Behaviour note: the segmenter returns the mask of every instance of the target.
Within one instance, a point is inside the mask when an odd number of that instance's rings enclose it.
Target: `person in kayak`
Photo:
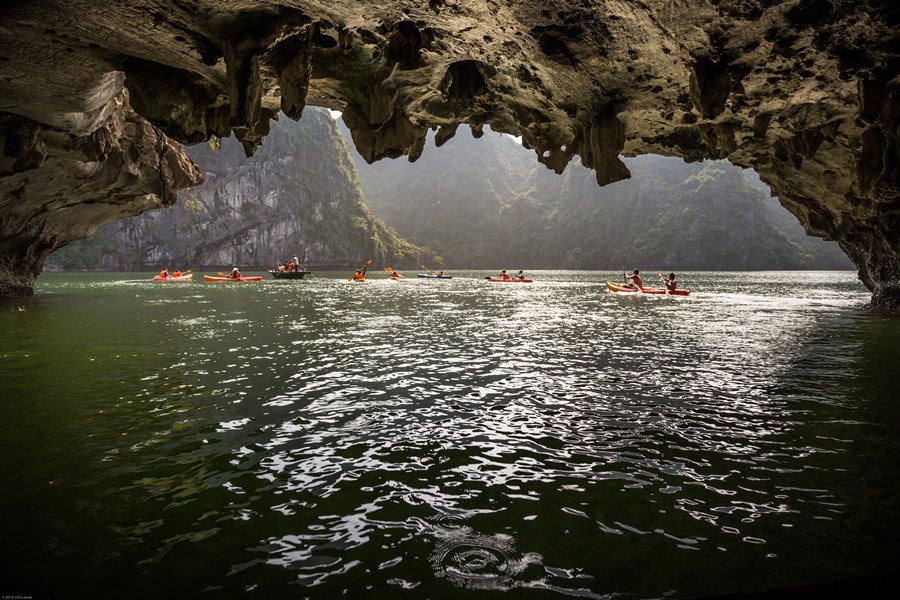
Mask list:
[[[515,277],[515,279],[522,280],[526,279],[525,278],[525,276],[523,270],[520,270]]]
[[[170,277],[167,267],[165,267],[160,271],[159,276],[162,279],[166,279]]]
[[[676,277],[675,273],[670,273],[667,277],[663,277],[662,280],[667,290],[671,292],[675,291],[677,286]]]
[[[396,270],[392,270],[390,274],[390,277],[395,278],[400,278],[401,276],[399,272],[395,269]]]
[[[629,287],[633,289],[640,289],[644,288],[642,279],[639,274],[639,269],[634,269],[632,275],[625,276],[625,287]]]
[[[500,274],[499,278],[505,281],[510,280],[510,277],[507,272],[506,269],[503,269]]]
[[[297,256],[296,255],[292,257],[291,261],[293,265],[294,270],[303,270],[303,267],[299,264],[299,260]]]
[[[229,277],[233,279],[240,279],[242,276],[238,268],[239,267],[234,267]]]
[[[177,278],[182,276],[182,272],[178,270],[177,270],[172,273],[172,277]]]
[[[445,273],[442,269],[437,275],[437,277],[444,277],[445,275]]]
[[[364,267],[363,269],[359,269],[355,271],[353,278],[356,281],[364,281],[365,277],[366,268]]]

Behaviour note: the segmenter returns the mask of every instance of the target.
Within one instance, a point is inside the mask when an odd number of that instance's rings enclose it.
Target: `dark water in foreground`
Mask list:
[[[795,585],[896,569],[900,528],[900,320],[861,312],[868,295],[851,273],[688,273],[681,277],[697,294],[686,299],[620,297],[606,292],[596,272],[542,272],[533,285],[490,284],[478,279],[348,282],[333,277],[293,283],[161,285],[136,281],[136,274],[44,274],[34,299],[0,307],[0,437],[2,594],[111,597],[408,598],[687,597]]]

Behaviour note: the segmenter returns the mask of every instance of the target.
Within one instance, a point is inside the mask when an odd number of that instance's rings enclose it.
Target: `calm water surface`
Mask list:
[[[534,285],[488,284],[473,271],[449,281],[375,279],[361,285],[328,275],[307,281],[248,284],[151,284],[135,274],[43,274],[32,300],[0,306],[0,446],[1,593],[102,597],[415,598],[688,597],[794,585],[891,570],[898,566],[900,523],[900,320],[860,311],[868,295],[851,272],[686,273],[679,280],[696,292],[691,298],[623,297],[606,292],[598,272],[537,272]]]

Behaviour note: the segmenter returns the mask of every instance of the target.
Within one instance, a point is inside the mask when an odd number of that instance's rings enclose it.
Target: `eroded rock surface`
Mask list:
[[[88,237],[104,223],[151,209],[173,204],[176,200],[176,190],[200,183],[203,176],[178,144],[129,108],[127,93],[120,86],[118,93],[104,103],[96,118],[77,134],[16,115],[0,114],[0,135],[4,140],[4,153],[0,160],[0,297],[17,297],[32,294],[32,285],[51,251],[71,241]]]
[[[0,109],[6,113],[4,165],[14,164],[16,178],[60,151],[28,142],[31,130],[49,127],[75,137],[90,135],[106,115],[106,103],[120,94],[122,77],[136,112],[179,141],[196,141],[233,132],[248,153],[263,140],[275,113],[299,118],[306,103],[342,110],[359,151],[367,160],[422,155],[428,127],[440,128],[436,141],[449,140],[461,124],[519,135],[543,163],[559,173],[576,154],[602,185],[629,176],[618,156],[652,152],[694,158],[724,158],[756,170],[812,234],[837,240],[859,267],[861,278],[883,305],[900,303],[900,219],[898,133],[900,126],[900,36],[898,3],[885,0],[701,0],[413,1],[187,1],[137,0],[127,3],[45,0],[6,6],[0,31]],[[5,214],[16,201],[40,205],[4,181],[2,201]],[[70,233],[59,232],[56,239],[81,236],[86,228],[72,220]],[[3,239],[17,236],[3,216]]]

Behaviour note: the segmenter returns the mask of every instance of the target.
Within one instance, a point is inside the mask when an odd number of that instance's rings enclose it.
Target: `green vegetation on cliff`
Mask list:
[[[492,268],[496,267],[614,269],[636,266],[652,269],[759,269],[852,268],[852,264],[835,244],[806,236],[796,219],[780,206],[754,172],[720,161],[687,164],[679,159],[651,156],[625,159],[633,178],[600,188],[592,172],[574,161],[558,176],[536,162],[534,154],[506,136],[487,132],[480,140],[462,132],[439,149],[429,148],[415,164],[399,160],[367,164],[354,153],[367,204],[402,236],[416,244],[426,244],[444,257],[446,267]]]
[[[365,206],[349,148],[326,111],[309,107],[299,123],[283,117],[272,125],[272,130],[253,157],[246,158],[239,143],[230,138],[189,148],[189,154],[205,174],[205,184],[182,192],[175,206],[107,224],[90,240],[75,243],[54,253],[47,262],[51,268],[87,269],[96,268],[131,270],[169,265],[185,267],[232,265],[267,267],[296,254],[303,264],[317,267],[357,265],[372,257],[376,262],[408,267],[437,260],[433,253],[402,240]]]

